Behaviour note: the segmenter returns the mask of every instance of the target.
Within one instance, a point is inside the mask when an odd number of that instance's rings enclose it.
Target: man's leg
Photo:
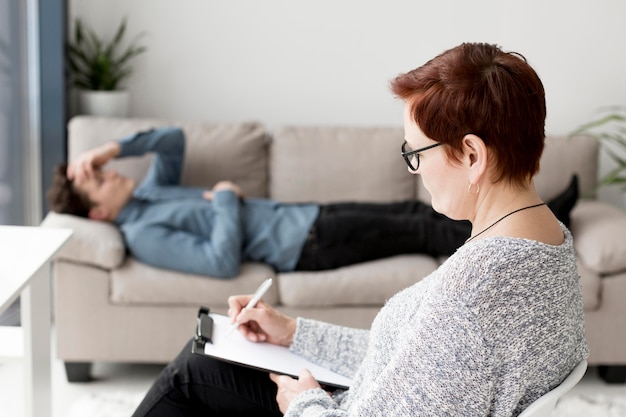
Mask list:
[[[436,212],[428,205],[415,200],[391,204],[353,203],[330,204],[321,207],[319,215],[311,231],[310,239],[306,242],[296,270],[317,270],[330,269],[400,254],[415,253],[423,253],[435,256],[447,256],[453,253],[469,236],[471,228],[469,222],[454,221]]]
[[[309,238],[305,244],[296,270],[317,270],[332,269],[357,263],[405,253],[423,253],[435,256],[450,256],[471,234],[471,224],[467,221],[454,221],[434,211],[430,205],[414,200],[405,202],[391,203],[341,203],[321,206],[320,215],[312,228]],[[578,178],[574,175],[566,189],[553,199],[546,203],[560,221],[569,227],[569,214],[578,199]]]
[[[181,352],[160,374],[133,415],[133,417],[147,417],[246,416],[281,416],[276,400],[276,386],[270,379],[268,373],[219,361],[209,357],[191,353],[191,340]]]

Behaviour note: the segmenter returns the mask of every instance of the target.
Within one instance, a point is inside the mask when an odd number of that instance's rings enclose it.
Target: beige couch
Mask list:
[[[226,280],[156,269],[127,256],[120,232],[113,225],[49,212],[43,223],[44,227],[70,227],[76,232],[54,262],[54,299],[58,357],[68,364],[68,378],[79,381],[87,376],[90,363],[97,361],[165,363],[175,356],[194,331],[198,307],[203,305],[224,313],[227,297],[232,294],[251,292],[269,275],[278,281],[264,298],[289,314],[305,316],[367,329],[377,311],[391,295],[417,281],[435,269],[441,261],[425,255],[400,256],[329,271],[276,273],[267,265],[256,263],[245,264],[237,278]],[[247,196],[266,197],[286,202],[389,201],[419,198],[428,201],[418,176],[410,175],[399,154],[404,131],[400,128],[312,127],[280,127],[271,132],[258,123],[221,124],[139,119],[111,119],[80,116],[69,123],[69,158],[100,143],[155,126],[175,124],[184,128],[188,142],[182,184],[210,187],[219,180],[227,179],[239,183]],[[626,365],[626,213],[593,199],[579,202],[572,213],[572,229],[580,263],[586,315],[586,328],[591,351],[589,364]],[[596,142],[584,137],[570,139],[549,137],[537,183],[540,194],[547,200],[566,188],[573,172],[578,172],[582,194],[592,194],[596,179],[598,148]],[[123,173],[138,179],[145,173],[149,157],[113,161],[113,165]]]

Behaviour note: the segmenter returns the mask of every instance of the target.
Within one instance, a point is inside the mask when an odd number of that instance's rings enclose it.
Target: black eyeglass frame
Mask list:
[[[418,150],[405,151],[405,148],[408,144],[406,140],[405,140],[401,148],[401,155],[405,161],[410,170],[416,172],[419,168],[420,162],[419,155],[420,153],[433,148],[434,148],[444,144],[440,142],[422,148],[416,149]],[[413,168],[412,159],[413,156],[415,156],[416,162],[416,166]]]

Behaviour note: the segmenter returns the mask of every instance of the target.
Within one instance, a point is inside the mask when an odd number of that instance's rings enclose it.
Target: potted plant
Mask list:
[[[597,186],[615,186],[620,187],[622,192],[626,193],[626,106],[612,106],[603,111],[596,119],[584,124],[574,131],[571,135],[582,134],[586,134],[594,138],[600,142],[602,151],[609,157],[612,166],[609,171],[600,178]]]
[[[121,83],[132,74],[131,60],[138,55],[145,52],[146,48],[137,44],[141,34],[134,38],[130,44],[123,49],[122,41],[126,32],[126,17],[122,20],[112,40],[108,42],[103,40],[91,29],[86,27],[81,20],[76,18],[73,39],[68,46],[68,53],[73,85],[79,89],[79,106],[83,113],[105,116],[127,116],[129,93],[123,89]]]

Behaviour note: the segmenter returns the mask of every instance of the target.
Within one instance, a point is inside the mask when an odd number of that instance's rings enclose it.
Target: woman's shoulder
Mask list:
[[[505,237],[491,237],[469,243],[458,249],[440,268],[439,275],[443,289],[455,292],[454,296],[471,297],[483,297],[513,285],[520,290],[536,291],[543,285],[553,285],[557,284],[570,285],[567,281],[577,280],[578,276],[571,234],[563,225],[564,241],[559,245],[551,245],[528,239]]]
[[[474,260],[477,258],[484,260],[487,264],[497,263],[503,259],[511,258],[520,262],[533,262],[538,257],[548,255],[558,257],[563,256],[567,256],[573,253],[573,239],[569,230],[561,223],[560,224],[563,235],[563,239],[561,243],[555,245],[532,239],[506,236],[495,236],[489,237],[479,240],[469,242],[459,248],[451,258],[455,257],[461,263]]]

